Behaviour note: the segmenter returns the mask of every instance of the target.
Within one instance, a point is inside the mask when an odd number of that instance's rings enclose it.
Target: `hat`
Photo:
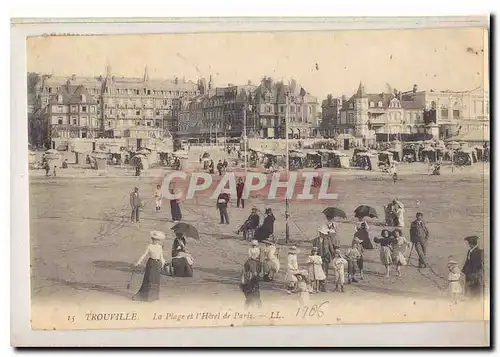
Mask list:
[[[296,246],[292,246],[291,248],[290,246],[289,253],[291,253],[295,254],[299,252],[299,250]]]
[[[330,232],[330,231],[327,226],[323,226],[319,228],[318,231],[319,233],[324,234],[329,234]]]
[[[266,239],[261,242],[265,244],[273,245],[274,243]]]
[[[450,260],[448,263],[448,265],[456,265],[459,263],[454,260]]]
[[[293,274],[294,275],[300,275],[306,277],[308,276],[308,272],[305,270],[300,270]]]
[[[464,240],[471,244],[476,245],[477,245],[478,241],[479,238],[476,236],[469,236],[465,238],[464,239]]]
[[[319,250],[318,247],[314,246],[312,247],[312,251],[318,251]]]
[[[391,235],[391,232],[389,230],[385,229],[384,228],[381,232],[381,236],[385,238],[388,237],[392,236]],[[385,236],[386,235],[388,236]]]
[[[258,246],[259,244],[260,243],[256,240],[252,240],[251,243],[252,246]]]
[[[165,238],[165,234],[163,232],[159,231],[152,231],[151,230],[150,235],[152,239],[160,240],[164,240]]]
[[[257,210],[257,207],[251,207],[253,208],[250,210],[254,211],[252,210]]]
[[[273,211],[272,210],[271,208],[266,208],[265,213],[269,213]]]
[[[361,243],[364,241],[360,239],[359,239],[356,234],[353,239],[353,242],[357,243]]]

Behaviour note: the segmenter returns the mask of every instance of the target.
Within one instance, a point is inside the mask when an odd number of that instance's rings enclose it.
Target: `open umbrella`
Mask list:
[[[322,212],[327,218],[332,217],[330,218],[337,217],[347,219],[346,213],[342,210],[335,207],[329,207],[325,209]]]
[[[361,205],[356,208],[354,212],[356,218],[360,218],[367,217],[374,218],[378,217],[376,210],[372,207],[364,205]]]
[[[176,234],[179,233],[186,235],[188,237],[193,238],[197,240],[199,240],[199,234],[196,228],[193,226],[189,224],[185,223],[177,223],[171,228]]]

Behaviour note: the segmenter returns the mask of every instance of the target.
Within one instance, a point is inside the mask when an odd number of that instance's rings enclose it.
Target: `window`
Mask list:
[[[147,95],[151,95],[151,90],[147,90]]]
[[[455,110],[457,109],[453,110],[453,119],[460,119],[460,110]]]
[[[76,113],[77,111],[77,106],[71,106],[71,111],[72,113]]]
[[[371,108],[375,107],[375,104],[372,100],[369,105]]]
[[[136,115],[140,115],[140,110],[136,110]]]
[[[63,97],[60,93],[58,96],[57,102],[61,104],[63,103]]]
[[[379,108],[383,107],[383,105],[382,101],[379,101],[378,103],[378,107],[381,107]]]
[[[348,124],[352,124],[350,125],[354,124],[354,115],[353,113],[349,113],[349,115]]]
[[[309,114],[312,114],[312,107],[311,106],[307,107],[309,108]]]
[[[87,112],[87,106],[82,106],[82,112]]]
[[[52,93],[52,87],[49,87],[48,89],[48,93]]]
[[[61,124],[59,125],[63,124],[63,118],[62,117],[58,117],[58,124]]]
[[[57,108],[57,112],[60,113],[64,112],[63,111],[63,107],[62,106],[58,106]]]
[[[295,106],[291,105],[290,107],[290,111],[291,113],[295,113]]]
[[[280,106],[280,112],[283,113],[284,111],[284,107],[282,106]]]
[[[354,109],[354,103],[351,102],[349,105],[350,110],[351,109]]]
[[[77,125],[77,120],[78,119],[74,118],[72,120],[73,125]]]
[[[81,96],[81,101],[84,102],[86,102],[86,95],[85,94],[81,94],[80,98]]]
[[[147,125],[148,127],[152,125],[151,124],[148,120]]]
[[[111,127],[111,121],[108,121],[108,127]]]
[[[141,124],[140,121],[137,121],[136,124],[138,126]]]
[[[443,107],[442,109],[441,107],[441,118],[444,119],[448,119],[448,109],[447,107]]]

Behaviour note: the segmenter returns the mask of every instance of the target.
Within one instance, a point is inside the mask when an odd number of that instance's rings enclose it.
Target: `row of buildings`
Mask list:
[[[28,109],[30,128],[30,141],[36,145],[48,142],[54,148],[73,138],[89,139],[98,137],[119,138],[129,137],[146,138],[156,138],[176,136],[180,138],[241,137],[246,126],[247,134],[265,138],[284,138],[288,126],[288,137],[300,139],[321,135],[327,137],[340,136],[366,144],[371,142],[389,140],[406,135],[430,134],[443,139],[465,132],[489,126],[488,90],[481,87],[462,92],[446,91],[421,91],[416,84],[410,91],[390,90],[386,93],[367,93],[362,82],[352,96],[334,97],[330,95],[319,104],[318,99],[293,79],[286,83],[265,77],[257,84],[214,86],[212,80],[199,79],[196,83],[177,78],[158,80],[149,78],[147,66],[142,78],[126,78],[113,75],[111,67],[107,66],[105,75],[97,77],[60,77],[48,75],[40,75],[28,97]]]
[[[330,95],[322,102],[322,118],[320,126],[320,131],[322,135],[329,137],[337,135],[351,136],[359,139],[365,143],[376,141],[391,140],[402,136],[418,138],[422,134],[428,134],[440,139],[446,139],[467,132],[489,130],[489,96],[488,89],[481,86],[468,91],[449,91],[419,90],[416,84],[411,90],[403,92],[392,90],[387,93],[367,93],[361,82],[356,92],[349,99],[345,96],[335,98]]]

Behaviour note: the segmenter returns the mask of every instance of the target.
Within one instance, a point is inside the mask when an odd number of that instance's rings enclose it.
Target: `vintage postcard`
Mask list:
[[[96,33],[89,31],[53,30],[25,37],[25,94],[14,93],[24,103],[26,142],[20,144],[27,160],[18,192],[26,190],[29,219],[24,236],[13,235],[12,240],[25,240],[29,267],[29,291],[17,292],[28,296],[31,331],[111,330],[208,327],[291,326],[435,322],[481,322],[478,332],[484,332],[484,340],[476,343],[487,345],[486,329],[489,323],[490,184],[489,27],[487,18],[437,19],[423,18],[390,27],[362,28],[344,19],[332,27],[288,28],[256,27],[209,30],[182,30],[182,21],[172,24],[181,30]]]

